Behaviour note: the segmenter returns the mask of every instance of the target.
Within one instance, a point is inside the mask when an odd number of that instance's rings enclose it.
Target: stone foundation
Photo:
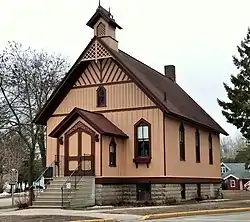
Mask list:
[[[96,184],[95,191],[96,205],[103,205],[126,204],[134,204],[138,202],[136,198],[137,194],[136,193],[136,184],[128,184],[106,185]],[[186,192],[186,199],[181,198],[181,184],[151,184],[151,199],[153,204],[160,205],[166,205],[170,204],[174,202],[178,202],[193,199],[197,197],[197,184],[185,184]],[[201,197],[207,199],[216,197],[216,191],[220,188],[221,184],[201,184]]]

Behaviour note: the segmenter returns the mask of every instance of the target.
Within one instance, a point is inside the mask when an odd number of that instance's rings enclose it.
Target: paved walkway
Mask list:
[[[108,214],[99,212],[89,211],[72,210],[54,209],[27,209],[25,210],[14,210],[6,212],[2,211],[0,211],[0,216],[4,216],[17,215],[17,216],[26,215],[24,216],[30,215],[34,216],[35,215],[53,215],[72,216],[82,216],[98,218],[110,218],[115,219],[121,221],[137,221],[142,217],[137,215],[119,214]]]

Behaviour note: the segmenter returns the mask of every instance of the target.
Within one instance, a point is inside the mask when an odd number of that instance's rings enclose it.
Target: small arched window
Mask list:
[[[195,139],[196,153],[196,162],[199,163],[200,163],[200,134],[198,128],[195,133]]]
[[[106,89],[102,86],[98,88],[97,91],[97,106],[100,107],[106,106]]]
[[[182,122],[179,128],[179,143],[180,155],[180,159],[181,161],[185,161],[185,131],[183,123]]]
[[[109,145],[109,166],[112,167],[116,167],[116,144],[113,138],[112,139]]]
[[[97,36],[105,36],[106,31],[105,28],[105,24],[101,22],[100,22],[97,27]]]

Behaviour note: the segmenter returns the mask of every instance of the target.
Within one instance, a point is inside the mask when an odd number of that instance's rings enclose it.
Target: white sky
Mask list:
[[[111,6],[111,12],[117,22],[123,29],[117,31],[117,39],[119,43],[119,48],[151,66],[159,71],[163,72],[164,65],[172,64],[176,66],[177,83],[204,108],[226,131],[232,135],[237,131],[235,127],[227,123],[221,112],[216,100],[218,98],[227,98],[222,83],[230,81],[230,75],[236,71],[232,61],[232,55],[236,53],[236,47],[245,36],[250,25],[250,0],[244,0],[117,0],[101,0],[101,4],[107,9]],[[35,0],[0,0],[0,50],[10,40],[14,40],[37,49],[44,49],[50,52],[60,53],[69,58],[72,63],[76,60],[93,36],[93,30],[85,25],[95,11],[99,0],[45,0],[41,1]]]

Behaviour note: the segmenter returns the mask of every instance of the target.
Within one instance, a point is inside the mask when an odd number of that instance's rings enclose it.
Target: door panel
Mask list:
[[[94,176],[94,152],[93,152],[95,144],[93,136],[87,134],[80,130],[79,130],[75,132],[75,133],[68,136],[65,136],[65,176],[68,176],[74,173],[74,175],[89,176]]]

